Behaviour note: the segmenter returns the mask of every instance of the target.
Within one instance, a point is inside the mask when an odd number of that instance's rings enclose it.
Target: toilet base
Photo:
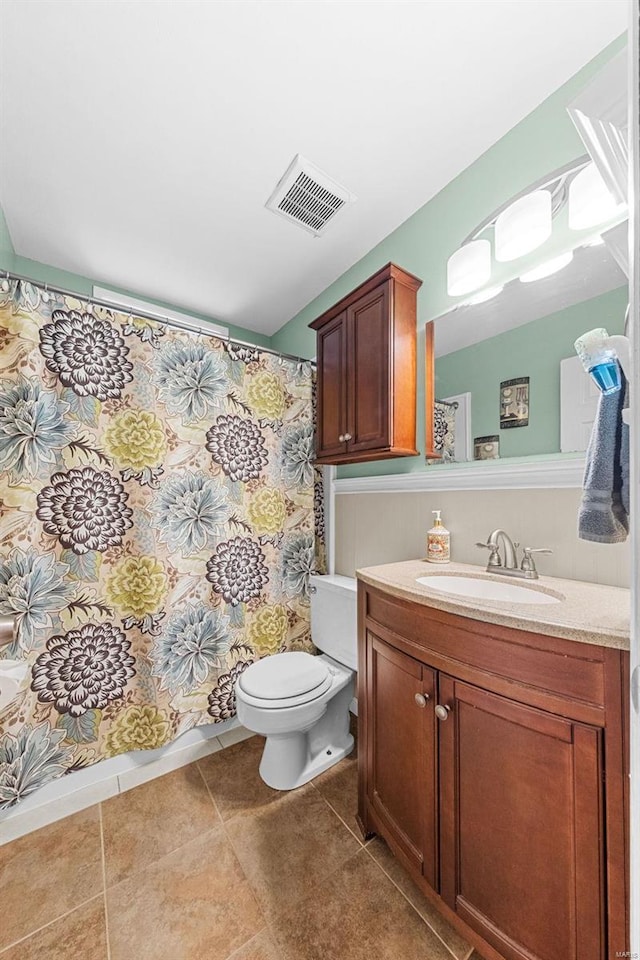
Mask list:
[[[290,790],[302,786],[338,762],[353,751],[355,742],[350,732],[350,719],[349,706],[354,693],[354,675],[347,670],[338,692],[331,697],[323,714],[305,730],[268,734],[259,770],[261,778],[268,786],[278,790]]]
[[[309,782],[317,776],[337,763],[353,751],[355,743],[353,736],[349,734],[348,742],[340,746],[330,745],[314,757],[308,758],[308,746],[305,734],[296,734],[283,737],[269,737],[266,743],[259,769],[262,780],[273,789],[285,791],[297,788]],[[292,744],[292,738],[299,742]],[[302,764],[300,761],[302,754],[304,758]]]

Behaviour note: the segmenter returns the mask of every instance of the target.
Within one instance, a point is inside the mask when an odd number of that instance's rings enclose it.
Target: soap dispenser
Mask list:
[[[444,526],[441,520],[441,510],[433,510],[432,512],[435,516],[434,526],[428,531],[427,544],[427,561],[433,563],[448,563],[450,560],[450,533]]]

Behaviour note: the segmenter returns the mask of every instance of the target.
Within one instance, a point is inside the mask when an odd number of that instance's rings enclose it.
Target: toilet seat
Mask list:
[[[241,674],[237,682],[244,700],[248,703],[266,709],[289,708],[307,703],[323,695],[333,684],[333,673],[323,659],[303,652],[290,652],[267,657],[254,663]]]

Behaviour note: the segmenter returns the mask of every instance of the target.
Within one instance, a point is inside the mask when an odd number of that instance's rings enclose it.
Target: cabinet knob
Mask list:
[[[435,708],[435,714],[437,718],[441,721],[445,721],[448,717],[450,712],[450,707],[445,705],[438,704]]]
[[[429,698],[429,694],[416,693],[414,697],[416,704],[423,709],[426,705]]]
[[[348,433],[344,435],[344,439],[345,441],[349,441],[352,439],[352,435]]]
[[[346,435],[339,435],[339,437],[338,438],[340,443],[346,442],[345,441],[346,437],[344,436]]]

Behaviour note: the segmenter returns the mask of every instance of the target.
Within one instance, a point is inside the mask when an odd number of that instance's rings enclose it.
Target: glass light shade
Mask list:
[[[520,276],[520,281],[525,283],[535,281],[550,276],[559,271],[569,264],[573,259],[573,251],[569,251],[561,255],[545,262],[539,266],[525,273]]]
[[[468,305],[477,305],[488,301],[501,293],[503,289],[503,285],[498,286],[492,286],[480,291],[467,300]]]
[[[594,163],[592,161],[576,175],[569,185],[568,210],[568,223],[570,228],[574,230],[582,230],[604,222],[610,219],[623,210],[624,204],[618,204],[606,185]]]
[[[495,226],[495,256],[498,261],[505,262],[515,260],[540,246],[552,233],[552,203],[551,194],[546,190],[537,190],[517,200],[498,216]]]
[[[490,279],[491,271],[491,246],[489,241],[483,239],[469,242],[454,252],[449,258],[447,264],[447,291],[450,296],[460,296],[475,291],[485,284]]]

